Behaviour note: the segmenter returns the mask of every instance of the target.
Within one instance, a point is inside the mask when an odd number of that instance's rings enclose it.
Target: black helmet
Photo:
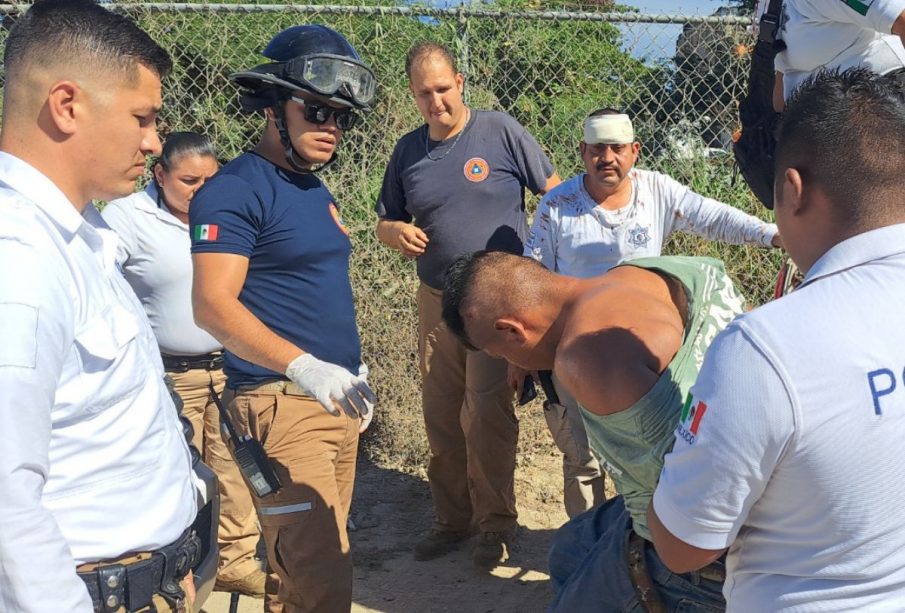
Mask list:
[[[364,64],[356,51],[341,34],[323,25],[300,25],[283,30],[272,39],[261,54],[273,61],[248,70],[230,75],[230,79],[246,90],[242,96],[242,105],[248,110],[258,110],[272,106],[295,90],[304,90],[329,98],[331,102],[368,111],[376,90],[376,79],[370,68]]]

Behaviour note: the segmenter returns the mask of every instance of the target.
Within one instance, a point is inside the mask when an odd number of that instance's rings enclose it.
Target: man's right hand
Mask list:
[[[294,359],[289,365],[286,371],[286,376],[304,391],[312,396],[331,414],[340,415],[335,405],[339,405],[351,418],[369,420],[377,398],[364,379],[354,375],[344,368],[334,364],[322,361],[307,353]]]
[[[423,254],[429,241],[427,236],[422,229],[412,224],[406,223],[399,225],[398,233],[396,237],[397,247],[405,256],[414,258]]]

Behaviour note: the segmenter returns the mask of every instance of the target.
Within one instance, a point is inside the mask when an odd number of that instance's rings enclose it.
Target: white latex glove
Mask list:
[[[310,354],[303,354],[292,361],[285,372],[286,376],[304,391],[316,399],[331,414],[340,415],[334,403],[338,404],[351,418],[370,419],[373,405],[376,401],[376,397],[365,380],[352,374],[340,366],[319,360]]]
[[[361,423],[359,429],[360,434],[365,432],[369,426],[373,418],[374,413],[373,410],[373,405],[371,405],[370,410],[367,415],[361,415]],[[363,361],[359,367],[358,378],[364,382],[367,386],[367,379],[369,372],[368,366]]]

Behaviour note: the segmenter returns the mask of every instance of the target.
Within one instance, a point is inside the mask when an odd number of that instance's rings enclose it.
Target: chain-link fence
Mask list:
[[[455,51],[466,79],[466,98],[470,106],[507,111],[528,128],[546,150],[563,178],[582,170],[577,150],[583,117],[596,108],[611,106],[629,111],[643,145],[641,165],[666,172],[701,192],[759,214],[740,178],[736,178],[729,148],[737,126],[737,106],[745,88],[748,53],[752,40],[750,18],[725,10],[717,17],[684,17],[615,12],[611,1],[583,2],[586,11],[532,11],[511,9],[512,2],[439,8],[368,6],[366,0],[355,6],[248,4],[175,4],[121,3],[108,5],[132,16],[172,53],[177,68],[165,83],[161,131],[196,130],[209,134],[227,159],[254,145],[264,122],[261,117],[241,115],[228,74],[264,62],[259,52],[275,33],[294,24],[321,22],[345,34],[378,75],[380,90],[373,112],[345,138],[338,163],[322,176],[335,195],[354,238],[353,277],[365,354],[383,405],[370,448],[384,459],[404,465],[420,464],[426,448],[422,434],[413,295],[417,283],[413,264],[376,242],[374,206],[387,160],[398,138],[422,123],[410,95],[402,64],[410,45],[423,39],[445,42]],[[721,257],[755,303],[766,299],[777,256],[754,249],[718,247],[683,237],[671,243],[670,250]],[[18,7],[4,6],[8,26]]]

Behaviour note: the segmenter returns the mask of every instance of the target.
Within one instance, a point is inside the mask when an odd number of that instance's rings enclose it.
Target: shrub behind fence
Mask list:
[[[339,202],[354,242],[352,281],[355,290],[364,352],[382,405],[367,449],[381,461],[407,467],[422,465],[427,450],[420,418],[420,379],[417,368],[414,293],[417,283],[413,264],[378,243],[374,235],[374,208],[386,163],[398,138],[422,123],[410,96],[403,66],[407,49],[419,39],[445,42],[455,51],[466,80],[466,100],[473,107],[507,111],[522,123],[544,147],[564,179],[583,169],[577,151],[583,117],[598,107],[613,106],[631,112],[642,147],[641,166],[666,172],[702,193],[762,215],[737,173],[728,151],[737,126],[737,108],[745,86],[751,36],[748,17],[727,14],[716,17],[691,17],[584,11],[517,11],[486,5],[439,9],[415,7],[249,4],[178,4],[116,3],[109,8],[129,14],[173,54],[176,69],[166,81],[160,127],[162,134],[181,129],[209,133],[225,157],[232,157],[256,143],[263,119],[241,114],[227,75],[266,61],[258,53],[275,33],[294,24],[323,23],[345,34],[379,76],[379,94],[372,113],[344,139],[338,163],[322,176]],[[669,252],[720,256],[753,303],[767,299],[779,256],[759,249],[710,245],[688,236],[670,242]],[[7,26],[20,7],[5,5]],[[533,434],[522,442],[523,451],[538,443]],[[544,429],[535,414],[528,431]]]

